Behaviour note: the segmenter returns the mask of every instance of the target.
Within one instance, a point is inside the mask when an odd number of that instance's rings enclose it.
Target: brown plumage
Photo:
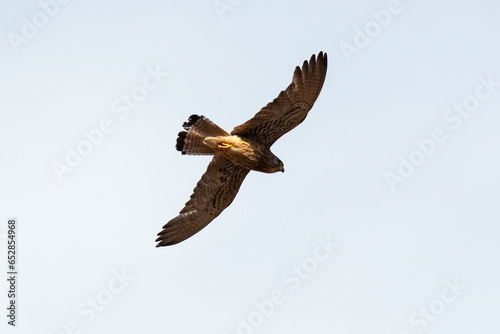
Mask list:
[[[314,54],[309,61],[304,61],[302,68],[296,67],[291,84],[270,103],[260,110],[253,118],[234,128],[231,135],[203,116],[193,115],[183,125],[185,130],[178,134],[176,149],[184,154],[193,155],[215,155],[187,203],[178,216],[169,221],[158,234],[157,247],[176,244],[190,237],[206,226],[224,210],[234,199],[246,175],[252,170],[269,173],[284,171],[283,163],[270,150],[271,145],[284,134],[302,122],[318,97],[325,79],[327,68],[327,55],[320,52],[317,58]]]

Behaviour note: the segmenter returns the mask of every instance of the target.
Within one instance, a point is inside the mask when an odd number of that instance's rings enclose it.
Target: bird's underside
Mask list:
[[[296,67],[291,84],[252,118],[246,122],[234,128],[230,134],[203,116],[193,115],[183,125],[185,131],[179,132],[176,148],[184,154],[191,155],[212,155],[213,158],[204,174],[197,184],[189,200],[177,216],[168,222],[158,234],[157,247],[176,244],[190,237],[202,229],[220,214],[234,199],[246,175],[252,170],[270,173],[284,170],[283,164],[270,150],[271,145],[284,134],[302,122],[318,97],[325,79],[327,68],[327,55],[320,52],[317,57],[313,55],[309,61],[304,61],[302,68]]]

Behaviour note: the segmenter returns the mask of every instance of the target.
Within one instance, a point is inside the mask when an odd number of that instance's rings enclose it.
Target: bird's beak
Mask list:
[[[282,173],[284,173],[285,169],[284,170],[284,165],[281,169]]]

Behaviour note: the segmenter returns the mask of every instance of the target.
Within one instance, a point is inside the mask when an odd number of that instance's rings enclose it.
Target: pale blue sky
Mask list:
[[[10,329],[3,314],[0,326],[10,333],[228,333],[486,333],[498,328],[500,226],[499,194],[500,50],[500,4],[494,1],[299,1],[219,0],[226,12],[218,13],[212,1],[68,1],[43,0],[18,2],[0,1],[0,68],[1,152],[0,177],[0,244],[4,254],[7,217],[19,220],[19,299],[18,328]],[[182,244],[155,249],[156,232],[182,208],[211,158],[184,156],[175,151],[175,140],[183,122],[193,113],[204,115],[228,131],[251,117],[290,83],[294,67],[320,51],[328,52],[329,66],[324,88],[305,122],[275,143],[272,150],[285,164],[287,172],[270,175],[250,172],[233,204],[206,228]],[[67,167],[67,152],[78,149],[89,154]],[[56,163],[72,170],[57,177],[52,166]],[[7,282],[1,281],[2,305],[6,305]],[[86,131],[98,145],[87,145]],[[101,138],[93,129],[106,129]],[[335,248],[323,246],[333,241]]]

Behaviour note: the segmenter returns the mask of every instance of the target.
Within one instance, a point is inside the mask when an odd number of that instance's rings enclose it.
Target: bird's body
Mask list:
[[[222,155],[239,166],[252,170],[268,173],[272,173],[280,171],[284,171],[283,165],[275,155],[268,149],[259,144],[235,135],[229,135],[231,136],[208,137],[204,139],[203,143],[210,147],[214,150],[214,154],[218,154]]]
[[[184,154],[191,155],[210,155],[214,156],[205,173],[195,188],[191,198],[177,216],[168,222],[158,234],[157,247],[176,244],[188,238],[202,229],[230,205],[236,195],[243,180],[251,170],[267,173],[284,172],[284,164],[270,150],[271,145],[280,137],[303,121],[320,93],[326,75],[327,63],[327,55],[320,52],[317,58],[313,55],[309,62],[305,61],[302,68],[296,67],[292,83],[272,102],[263,108],[251,119],[235,128],[232,132],[228,133],[203,116],[191,115],[188,121],[183,124],[185,130],[178,134],[176,149]]]

